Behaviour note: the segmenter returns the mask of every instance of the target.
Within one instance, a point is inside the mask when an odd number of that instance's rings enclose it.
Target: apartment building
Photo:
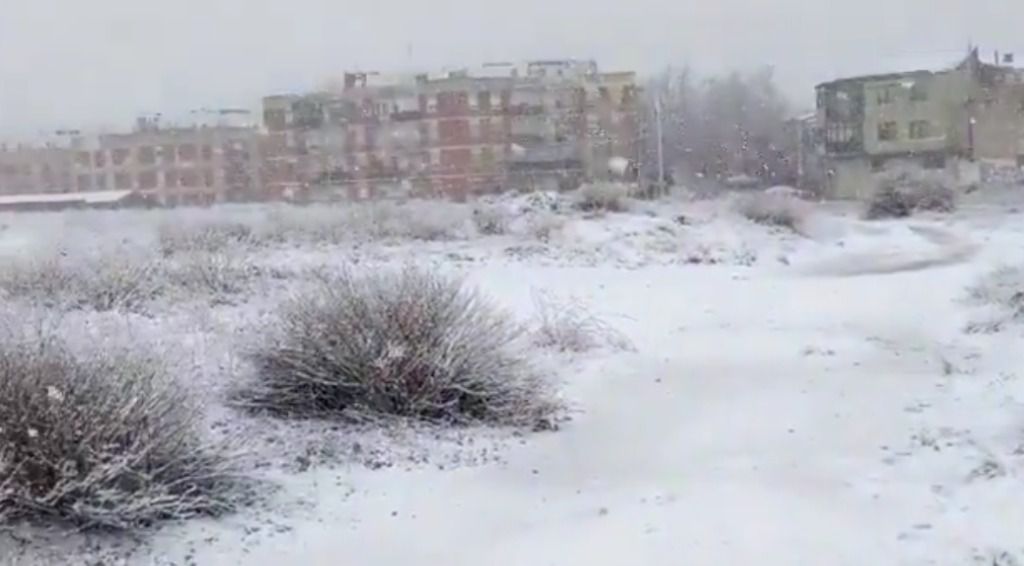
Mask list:
[[[572,187],[586,177],[603,174],[612,155],[635,159],[637,152],[637,90],[634,73],[600,73],[595,62],[563,60],[522,63],[490,63],[477,68],[414,75],[390,76],[373,73],[347,73],[342,84],[333,91],[301,95],[272,96],[264,99],[264,122],[268,135],[263,152],[268,190],[276,194],[340,188],[347,197],[356,199],[398,195],[441,196],[462,200],[471,195],[511,188]]]
[[[71,153],[67,148],[54,145],[34,146],[21,145],[12,147],[0,146],[0,194],[21,194],[56,193],[68,191],[73,187],[73,164]]]
[[[816,122],[819,126],[819,148],[826,171],[826,194],[839,198],[862,198],[874,189],[876,174],[896,165],[944,170],[965,185],[979,181],[979,163],[1007,164],[1016,167],[1024,166],[1024,71],[995,56],[990,64],[983,62],[977,49],[972,49],[964,60],[953,66],[932,70],[916,70],[843,79],[819,85]]]
[[[219,125],[193,125],[185,127],[163,127],[156,119],[140,118],[134,132],[99,135],[90,145],[80,146],[73,153],[74,190],[79,192],[113,190],[133,190],[153,204],[165,205],[210,204],[217,202],[251,200],[263,197],[259,157],[259,131],[254,127]]]

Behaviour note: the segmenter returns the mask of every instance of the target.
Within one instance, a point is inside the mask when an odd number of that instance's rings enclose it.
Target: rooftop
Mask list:
[[[134,193],[130,190],[114,190],[110,191],[104,191],[60,193],[0,195],[0,206],[11,206],[31,204],[55,204],[59,203],[70,204],[106,204],[118,202]]]

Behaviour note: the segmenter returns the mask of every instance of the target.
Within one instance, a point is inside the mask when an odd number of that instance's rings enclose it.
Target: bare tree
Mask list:
[[[648,85],[649,108],[654,109],[654,100],[660,100],[665,161],[668,167],[696,177],[711,180],[722,180],[733,175],[746,175],[770,183],[788,182],[793,174],[793,160],[786,137],[786,120],[788,104],[775,85],[773,71],[767,67],[751,73],[734,72],[728,75],[699,78],[688,68],[667,68]],[[656,146],[656,139],[646,143],[645,168],[649,173],[655,165],[653,150]],[[655,120],[652,110],[647,116],[648,120]],[[648,135],[652,135],[656,128],[647,128]]]

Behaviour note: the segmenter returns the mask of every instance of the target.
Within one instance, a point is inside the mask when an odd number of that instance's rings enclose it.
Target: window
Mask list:
[[[207,187],[214,187],[214,175],[212,170],[207,169],[203,171],[204,185]]]
[[[113,165],[120,166],[124,164],[128,159],[131,153],[129,149],[114,149],[111,153],[111,158]]]
[[[180,171],[180,185],[183,187],[187,187],[189,188],[198,186],[198,175],[193,171],[190,170]]]
[[[208,161],[212,160],[213,156],[213,148],[209,145],[202,145],[202,157],[204,161]]]
[[[607,87],[601,86],[598,90],[599,96],[601,100],[610,100],[610,92]]]
[[[77,178],[77,183],[76,183],[78,191],[88,191],[92,190],[92,175],[78,175]]]
[[[912,139],[926,139],[932,137],[931,124],[927,121],[919,120],[917,121],[912,121],[909,126],[909,137]]]
[[[197,147],[193,144],[184,144],[178,147],[178,155],[181,161],[187,162],[196,160],[198,156],[198,152]]]
[[[495,156],[493,148],[488,146],[486,146],[480,149],[480,163],[482,170],[489,171],[493,169],[495,165]]]
[[[915,82],[910,88],[910,100],[917,102],[925,101],[928,99],[928,95],[927,88],[919,82]]]
[[[124,190],[133,188],[132,185],[132,178],[130,174],[124,173],[117,173],[114,178],[115,188],[119,190]]]
[[[97,190],[107,190],[107,180],[106,175],[102,174],[98,174],[94,176],[94,188]]]
[[[878,105],[886,105],[892,103],[893,99],[893,95],[891,87],[883,87],[878,89],[876,94],[876,98]]]
[[[872,157],[871,160],[871,167],[872,171],[877,173],[882,172],[885,168],[886,161],[885,158],[877,157]]]
[[[139,189],[153,189],[157,187],[158,183],[156,171],[145,171],[138,174],[138,185]]]
[[[627,86],[622,88],[622,104],[624,105],[631,104],[635,98],[636,90],[634,86]]]
[[[95,167],[100,168],[104,167],[106,164],[106,156],[104,150],[98,150],[94,152],[94,161]]]
[[[164,173],[164,186],[169,188],[178,187],[178,173],[174,170],[166,170]]]
[[[881,123],[878,126],[878,141],[895,141],[899,139],[899,132],[898,123],[890,121]]]
[[[268,109],[264,111],[264,122],[268,130],[273,131],[278,131],[286,129],[288,125],[287,114],[285,110],[281,109]]]
[[[89,167],[91,163],[91,157],[90,153],[86,151],[76,153],[76,161],[78,165],[85,167]]]
[[[478,107],[480,111],[490,111],[491,107],[491,93],[487,91],[482,91],[477,94],[478,101]]]
[[[149,165],[155,164],[156,160],[156,156],[154,148],[151,146],[143,146],[138,149],[137,156],[137,160],[140,164]]]
[[[175,146],[171,145],[166,145],[161,148],[161,152],[162,158],[165,163],[174,163],[176,160],[176,151]]]
[[[830,144],[844,144],[852,141],[854,137],[854,131],[853,126],[847,123],[837,122],[829,123],[826,129],[826,141]]]

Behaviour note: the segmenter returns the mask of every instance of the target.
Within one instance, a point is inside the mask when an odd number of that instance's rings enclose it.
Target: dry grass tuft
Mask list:
[[[579,353],[605,346],[621,350],[633,350],[634,346],[627,337],[594,314],[586,304],[576,298],[561,302],[547,293],[537,293],[534,298],[537,325],[534,334],[534,341],[538,346],[556,349],[563,352]]]

